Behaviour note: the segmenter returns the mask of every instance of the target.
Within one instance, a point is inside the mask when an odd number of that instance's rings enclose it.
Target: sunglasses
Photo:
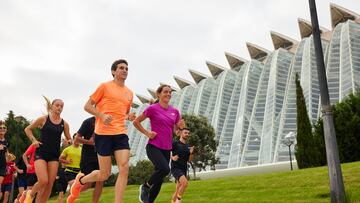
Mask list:
[[[1,126],[0,129],[1,130],[6,130],[8,128],[6,127]]]

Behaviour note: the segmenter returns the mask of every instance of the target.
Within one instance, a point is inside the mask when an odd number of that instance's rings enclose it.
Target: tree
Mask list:
[[[318,165],[317,160],[318,156],[312,132],[312,127],[308,115],[307,110],[302,88],[300,84],[299,77],[297,73],[295,82],[296,84],[296,95],[297,117],[297,141],[296,150],[295,154],[299,168],[306,168],[316,166]]]
[[[29,139],[27,137],[24,131],[25,127],[29,125],[30,123],[27,119],[22,116],[16,116],[13,111],[9,111],[5,120],[6,125],[8,129],[7,128],[7,132],[6,136],[10,143],[10,147],[9,149],[11,153],[15,154],[17,158],[21,157],[21,156],[25,151],[27,148],[31,143]],[[34,135],[38,137],[39,135],[39,131],[34,131]]]
[[[187,126],[190,130],[190,135],[188,139],[188,143],[192,146],[194,146],[194,157],[190,164],[192,168],[193,172],[194,178],[196,178],[196,171],[200,171],[205,170],[210,166],[211,169],[215,170],[215,166],[220,160],[216,158],[215,154],[217,147],[217,143],[215,140],[215,131],[213,127],[208,123],[206,118],[202,116],[188,115],[183,115],[183,119],[185,120]]]
[[[314,138],[315,146],[315,150],[316,150],[318,155],[320,155],[317,158],[317,165],[315,166],[323,166],[327,164],[326,150],[324,137],[323,122],[322,118],[319,118],[314,126],[313,136]]]
[[[347,97],[342,100],[342,102],[336,104],[333,108],[335,129],[336,131],[337,143],[339,147],[339,156],[342,163],[355,161],[360,160],[360,147],[359,149],[360,142],[359,138],[360,130],[360,90],[355,95],[351,94]]]
[[[153,164],[148,160],[141,160],[140,162],[139,160],[135,166],[130,166],[129,170],[128,183],[129,184],[141,184],[148,180],[150,177],[154,169]]]

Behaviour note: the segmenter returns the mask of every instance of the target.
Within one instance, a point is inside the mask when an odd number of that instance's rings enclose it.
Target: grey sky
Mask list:
[[[273,51],[270,35],[271,29],[298,40],[300,36],[297,21],[298,17],[310,20],[307,0],[227,0],[223,1],[207,0],[189,1],[131,0],[73,1],[69,0],[59,1],[40,0],[36,1],[2,0],[0,4],[0,66],[1,71],[0,90],[2,94],[0,101],[0,119],[4,118],[10,109],[18,115],[22,115],[33,120],[45,112],[43,94],[51,99],[60,98],[66,102],[62,117],[70,123],[72,134],[78,129],[82,121],[89,116],[82,108],[89,96],[101,82],[111,80],[110,65],[115,59],[124,58],[129,62],[129,75],[126,83],[134,92],[149,96],[145,88],[156,89],[160,81],[177,87],[172,75],[175,75],[193,81],[188,71],[190,68],[210,75],[205,62],[207,60],[228,67],[224,52],[229,52],[249,60],[245,42],[251,42]],[[318,0],[317,3],[320,25],[330,30],[330,0]],[[332,2],[360,14],[360,5],[357,0],[333,0]]]

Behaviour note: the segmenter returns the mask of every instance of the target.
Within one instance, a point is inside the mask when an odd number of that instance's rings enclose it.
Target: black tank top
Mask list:
[[[61,136],[64,130],[64,120],[62,119],[60,123],[61,124],[56,124],[52,123],[48,115],[46,121],[46,122],[40,130],[41,134],[40,135],[40,142],[42,143],[38,149],[41,153],[50,154],[57,157],[60,156],[60,148]]]

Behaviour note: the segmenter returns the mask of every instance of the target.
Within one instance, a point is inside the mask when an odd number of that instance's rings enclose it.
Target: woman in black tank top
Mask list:
[[[26,197],[25,202],[31,202],[37,192],[36,202],[46,202],[50,196],[51,190],[57,174],[58,166],[58,161],[60,154],[60,146],[61,136],[63,132],[68,142],[71,142],[71,137],[69,131],[69,127],[68,123],[61,118],[61,113],[63,109],[64,103],[61,99],[55,99],[52,103],[45,97],[44,97],[47,103],[47,107],[48,115],[42,116],[37,119],[31,124],[24,129],[26,134],[32,142],[32,146],[33,145],[37,147],[35,154],[35,170],[38,180],[31,190],[26,193]],[[41,133],[40,134],[40,140],[38,141],[34,136],[32,132],[34,128],[39,128]]]

